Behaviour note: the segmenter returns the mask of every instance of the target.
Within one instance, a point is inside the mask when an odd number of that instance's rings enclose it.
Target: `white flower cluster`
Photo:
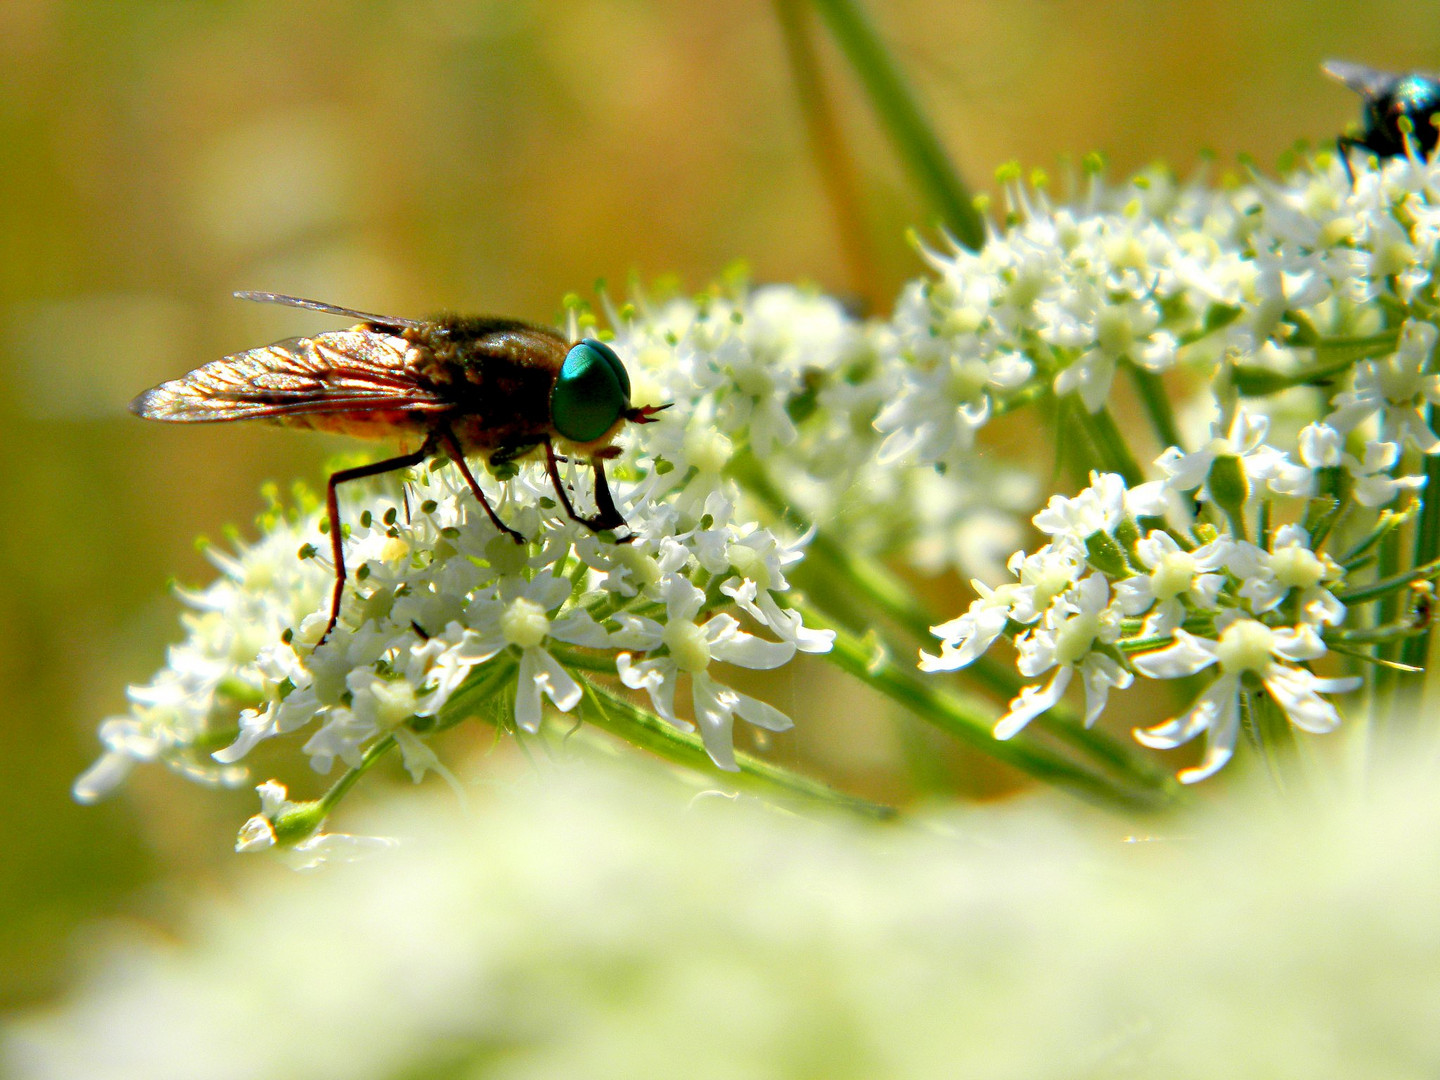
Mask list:
[[[1010,739],[1038,715],[1056,705],[1078,672],[1084,686],[1087,726],[1105,709],[1111,690],[1129,688],[1136,674],[1155,679],[1180,678],[1217,665],[1218,675],[1182,716],[1134,733],[1143,745],[1167,750],[1207,733],[1204,761],[1179,775],[1189,783],[1211,776],[1231,758],[1240,728],[1243,676],[1252,675],[1294,726],[1317,734],[1335,729],[1341,718],[1323,695],[1358,688],[1359,678],[1319,679],[1304,665],[1325,655],[1324,630],[1344,622],[1347,612],[1335,593],[1345,573],[1329,556],[1315,551],[1300,525],[1281,525],[1261,545],[1202,526],[1188,532],[1158,526],[1142,533],[1139,522],[1161,523],[1174,488],[1168,480],[1129,489],[1117,474],[1093,474],[1091,486],[1072,499],[1055,496],[1033,522],[1051,541],[1033,553],[1018,552],[1009,563],[1015,581],[992,589],[976,583],[982,594],[965,615],[933,629],[943,644],[939,655],[922,654],[921,669],[946,672],[972,663],[1009,628],[1014,628],[1019,671],[1030,679],[1050,672],[1048,683],[1025,686],[995,727],[996,738]]]
[[[921,657],[924,671],[949,670],[971,664],[1004,632],[1014,637],[1022,676],[1050,678],[1023,690],[994,728],[1005,739],[1056,703],[1078,672],[1084,685],[1087,725],[1133,677],[1175,678],[1214,668],[1215,679],[1184,714],[1134,733],[1147,746],[1170,749],[1207,732],[1205,759],[1179,777],[1192,782],[1213,774],[1232,756],[1249,685],[1261,687],[1295,727],[1314,733],[1334,729],[1340,715],[1322,695],[1353,689],[1360,678],[1320,679],[1310,669],[1348,613],[1337,596],[1353,570],[1363,582],[1373,560],[1363,554],[1394,517],[1383,510],[1424,487],[1419,461],[1440,449],[1429,415],[1440,396],[1434,358],[1440,302],[1433,282],[1440,200],[1440,165],[1402,157],[1358,172],[1353,187],[1339,162],[1324,160],[1287,181],[1221,190],[1174,186],[1152,173],[1126,193],[1093,183],[1086,208],[1051,207],[1045,197],[1010,184],[1013,224],[978,252],[927,253],[940,279],[910,286],[897,317],[909,367],[877,426],[888,432],[884,453],[958,465],[979,427],[1008,396],[1041,380],[1058,396],[1076,393],[1086,412],[1129,409],[1111,385],[1121,367],[1143,380],[1183,366],[1188,377],[1206,376],[1223,417],[1192,450],[1171,444],[1154,462],[1161,480],[1128,488],[1118,475],[1092,475],[1092,486],[1075,499],[1056,498],[1033,521],[1051,542],[1011,558],[1009,584],[975,584],[980,596],[964,615],[936,628],[942,652]],[[1335,561],[1311,543],[1311,527],[1346,555]],[[1309,383],[1330,391],[1253,397]]]

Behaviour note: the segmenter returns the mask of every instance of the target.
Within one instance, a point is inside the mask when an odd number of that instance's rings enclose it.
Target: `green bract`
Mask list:
[[[587,338],[573,347],[565,359],[551,396],[551,412],[555,428],[566,439],[582,443],[599,438],[619,420],[628,406],[630,394],[629,377],[620,359],[610,347],[597,340]]]

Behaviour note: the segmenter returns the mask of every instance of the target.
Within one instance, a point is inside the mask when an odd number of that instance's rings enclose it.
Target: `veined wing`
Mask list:
[[[397,335],[360,330],[347,330],[288,340],[233,355],[205,365],[141,394],[130,405],[131,412],[149,419],[176,422],[208,422],[306,415],[395,411],[422,413],[443,411],[449,406],[436,390],[419,382],[405,361],[409,343]]]
[[[1352,62],[1332,59],[1322,63],[1322,71],[1368,100],[1381,97],[1390,91],[1398,79],[1397,75]]]

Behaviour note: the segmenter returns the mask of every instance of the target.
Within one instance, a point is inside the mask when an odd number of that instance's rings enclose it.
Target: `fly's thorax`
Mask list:
[[[457,437],[466,448],[490,450],[539,442],[555,434],[550,422],[550,396],[568,348],[566,340],[554,331],[514,320],[483,318],[442,317],[405,333],[413,343],[414,358],[411,362],[417,377],[436,387],[454,406],[449,418]]]

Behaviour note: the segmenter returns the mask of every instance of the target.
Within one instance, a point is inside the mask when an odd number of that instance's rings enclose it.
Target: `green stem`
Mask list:
[[[1103,468],[1122,476],[1128,486],[1133,487],[1144,482],[1143,470],[1131,450],[1108,407],[1103,408],[1097,413],[1090,413],[1077,401],[1076,406],[1072,411],[1078,417],[1092,444]]]
[[[1357,336],[1337,336],[1320,338],[1308,346],[1318,352],[1345,349],[1363,349],[1376,350],[1375,355],[1384,355],[1395,350],[1399,340],[1399,331],[1388,331],[1371,335]]]
[[[1383,729],[1392,726],[1398,706],[1395,691],[1398,674],[1392,667],[1383,666],[1375,670],[1373,684],[1374,699],[1377,704],[1375,714],[1378,723]],[[1392,531],[1380,543],[1378,549],[1377,571],[1383,583],[1398,576],[1400,541],[1399,534]],[[1379,603],[1375,616],[1376,623],[1382,626],[1396,621],[1399,609],[1399,602],[1394,590],[1387,587],[1379,597]],[[1377,645],[1376,655],[1383,661],[1399,662],[1400,644],[1392,642]]]
[[[1421,508],[1415,536],[1414,561],[1420,567],[1432,566],[1440,555],[1440,454],[1425,457],[1424,474],[1427,481],[1420,494]],[[1400,661],[1410,666],[1424,668],[1429,658],[1431,637],[1428,625],[1423,632],[1406,641],[1400,652]],[[1433,405],[1427,408],[1427,422],[1433,427],[1438,412]],[[1419,687],[1408,688],[1418,691]]]
[[[680,730],[652,713],[635,705],[598,682],[585,677],[587,688],[604,706],[586,710],[585,719],[589,724],[664,759],[710,776],[717,782],[716,769],[697,734]],[[891,818],[895,812],[892,808],[839,792],[822,783],[755,756],[737,751],[734,755],[739,772],[722,774],[724,782],[772,798],[778,795],[796,796],[875,819]],[[552,646],[551,651],[567,665],[576,666],[573,649]],[[615,671],[611,662],[607,667],[610,675]]]
[[[837,232],[852,288],[872,306],[882,303],[882,288],[878,278],[877,261],[862,208],[863,202],[852,155],[848,151],[827,92],[815,46],[811,20],[803,0],[774,0],[811,146],[836,222]]]
[[[984,243],[984,229],[965,186],[898,67],[857,0],[813,0],[816,8],[864,85],[881,124],[887,130],[900,157],[920,187],[937,208],[946,227],[960,244],[977,251]]]
[[[1440,560],[1433,560],[1421,566],[1391,575],[1366,585],[1335,594],[1336,598],[1346,605],[1352,605],[1368,601],[1394,593],[1410,583],[1430,579],[1440,575]]]
[[[1398,341],[1398,332],[1369,337],[1321,339],[1308,346],[1319,353],[1340,351],[1343,355],[1295,372],[1284,373],[1265,368],[1243,365],[1233,365],[1232,374],[1236,388],[1245,396],[1264,396],[1297,386],[1322,383],[1344,373],[1360,360],[1386,355],[1394,351]]]
[[[992,733],[994,718],[987,704],[952,693],[917,675],[911,667],[898,665],[881,649],[867,647],[866,643],[841,628],[830,626],[818,610],[804,603],[796,605],[808,626],[832,629],[836,635],[828,660],[940,730],[982,749],[986,754],[1015,767],[1029,775],[1094,800],[1131,807],[1157,805],[1173,799],[1175,793],[1160,784],[1147,790],[1136,790],[1084,769],[1023,735],[1009,740],[996,740]]]
[[[1134,364],[1128,364],[1131,377],[1162,448],[1181,445],[1181,438],[1168,395],[1159,376]]]
[[[363,775],[395,747],[396,741],[393,736],[385,736],[366,749],[360,764],[346,771],[316,803],[322,819],[329,816],[339,802]]]

